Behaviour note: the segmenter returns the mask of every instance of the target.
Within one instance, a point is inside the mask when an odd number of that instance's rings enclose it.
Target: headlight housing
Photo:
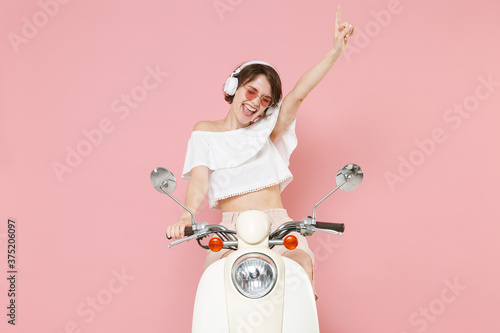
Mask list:
[[[243,295],[253,299],[260,298],[268,294],[273,288],[277,280],[277,267],[273,260],[269,257],[260,253],[247,253],[236,260],[232,268],[231,275],[233,283],[237,290]]]

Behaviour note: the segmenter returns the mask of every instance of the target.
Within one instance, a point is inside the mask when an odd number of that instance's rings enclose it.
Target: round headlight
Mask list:
[[[243,295],[250,298],[261,298],[270,292],[276,283],[277,277],[277,268],[273,260],[266,255],[254,253],[248,253],[237,259],[232,268],[231,274],[233,283],[237,290]]]

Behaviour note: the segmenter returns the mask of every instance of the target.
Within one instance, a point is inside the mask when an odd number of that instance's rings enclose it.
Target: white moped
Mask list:
[[[310,281],[306,273],[298,263],[271,250],[275,246],[284,246],[292,251],[297,245],[297,238],[289,233],[296,232],[309,237],[317,230],[340,236],[344,231],[344,224],[340,224],[316,221],[316,207],[339,188],[345,191],[352,191],[362,182],[363,170],[355,164],[348,164],[339,170],[336,176],[336,188],[329,193],[314,206],[312,215],[299,222],[289,222],[282,225],[274,232],[270,233],[270,223],[265,212],[251,210],[241,213],[236,223],[236,232],[219,225],[210,225],[205,222],[195,223],[194,214],[171,194],[176,186],[176,180],[171,172],[163,168],[155,168],[151,174],[151,181],[156,190],[169,196],[191,214],[192,226],[185,229],[186,238],[172,242],[168,248],[191,239],[196,239],[201,247],[219,252],[223,247],[235,251],[210,265],[203,274],[198,286],[193,313],[192,333],[275,333],[279,332],[294,333],[311,333],[320,332],[314,294]],[[202,244],[201,240],[215,234],[206,245]]]

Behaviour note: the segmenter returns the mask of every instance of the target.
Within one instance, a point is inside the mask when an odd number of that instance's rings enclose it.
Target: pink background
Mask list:
[[[183,201],[187,183],[180,179],[187,141],[195,121],[223,118],[228,110],[220,88],[236,65],[255,58],[273,63],[281,72],[286,94],[300,76],[327,52],[332,43],[336,1],[209,0],[205,1],[65,1],[1,1],[0,154],[1,158],[0,295],[1,332],[189,332],[196,286],[202,271],[204,252],[194,242],[168,250],[164,231],[182,212],[174,202],[152,189],[149,172],[160,165],[171,169],[178,179],[177,197]],[[346,163],[359,163],[365,171],[365,182],[354,192],[339,192],[318,208],[318,219],[346,223],[346,234],[340,238],[316,234],[309,242],[317,257],[318,310],[322,332],[357,333],[470,332],[493,333],[500,332],[500,270],[498,189],[500,158],[499,114],[500,98],[499,1],[395,1],[359,1],[343,2],[342,18],[357,27],[348,49],[322,83],[308,97],[299,111],[297,129],[300,144],[293,154],[291,168],[295,178],[284,193],[284,202],[292,217],[299,219],[311,213],[313,204],[333,187],[335,172]],[[17,221],[17,326],[7,325],[7,218]],[[86,156],[58,176],[54,163],[66,164],[68,149],[80,149]],[[219,214],[208,210],[205,202],[198,218],[217,224]],[[134,93],[137,101],[133,109],[120,101],[123,95]],[[148,77],[148,69],[161,72],[156,81]],[[225,12],[217,12],[214,4],[225,4]],[[91,146],[84,132],[95,133]],[[462,115],[452,110],[454,106],[465,109]]]

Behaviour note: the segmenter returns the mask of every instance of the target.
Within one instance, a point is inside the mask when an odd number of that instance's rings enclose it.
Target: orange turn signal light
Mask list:
[[[289,250],[291,250],[295,249],[298,245],[298,241],[295,235],[289,235],[285,237],[283,241],[283,245]]]
[[[212,237],[214,238],[211,238],[208,244],[210,250],[214,252],[216,252],[220,251],[223,247],[223,242],[220,238],[216,237]]]

